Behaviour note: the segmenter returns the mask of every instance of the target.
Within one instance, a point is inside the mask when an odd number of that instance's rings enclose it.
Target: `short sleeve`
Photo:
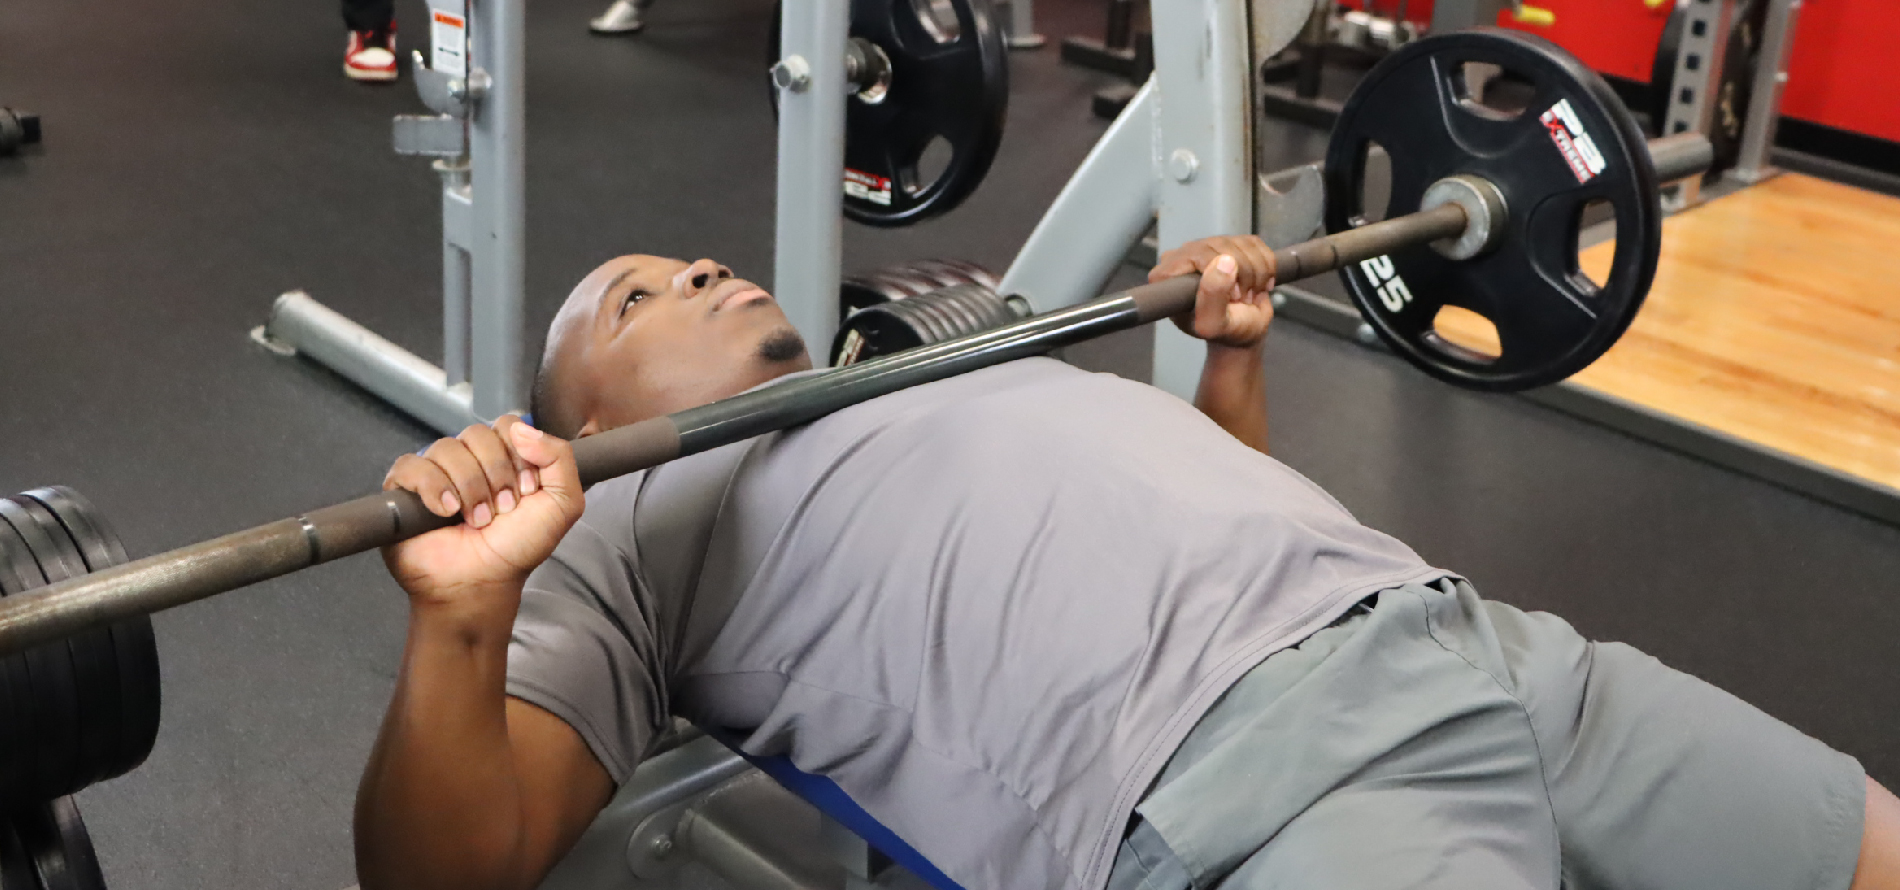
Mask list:
[[[640,580],[631,552],[631,508],[640,484],[638,478],[626,477],[599,485],[589,492],[587,514],[570,530],[550,559],[531,574],[525,586],[508,651],[506,693],[551,712],[574,728],[616,782],[625,782],[669,716],[663,653],[651,596]]]

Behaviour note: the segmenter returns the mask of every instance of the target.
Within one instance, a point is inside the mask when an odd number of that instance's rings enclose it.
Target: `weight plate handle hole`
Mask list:
[[[1519,118],[1528,110],[1536,96],[1536,85],[1530,78],[1495,63],[1479,61],[1463,61],[1456,66],[1457,74],[1452,81],[1458,106],[1469,113],[1490,120],[1505,122]]]
[[[1502,354],[1501,342],[1495,325],[1488,319],[1472,310],[1447,304],[1441,307],[1434,319],[1432,329],[1425,338],[1433,347],[1463,361],[1484,364],[1495,362]]]
[[[954,4],[949,0],[911,0],[911,6],[919,23],[927,35],[937,44],[946,45],[958,42],[961,37],[961,27]]]
[[[1579,207],[1573,228],[1572,248],[1569,260],[1569,271],[1574,279],[1589,286],[1581,289],[1592,296],[1607,284],[1609,272],[1613,263],[1613,250],[1597,247],[1606,243],[1613,245],[1616,239],[1616,222],[1614,205],[1607,199],[1597,198],[1584,203]]]
[[[945,137],[938,135],[932,137],[919,154],[916,163],[908,168],[902,178],[905,190],[913,196],[922,194],[937,184],[949,169],[955,155],[952,145]]]
[[[1358,168],[1360,172],[1355,191],[1356,211],[1353,222],[1360,225],[1382,221],[1388,217],[1392,183],[1390,158],[1383,146],[1372,140],[1367,140],[1363,146]]]

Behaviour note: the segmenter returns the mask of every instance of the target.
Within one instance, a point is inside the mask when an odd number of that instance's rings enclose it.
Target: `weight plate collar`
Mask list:
[[[1425,190],[1444,177],[1469,173],[1496,184],[1510,211],[1496,248],[1472,260],[1452,261],[1422,243],[1342,269],[1342,280],[1368,323],[1396,353],[1437,378],[1476,390],[1512,391],[1556,382],[1589,365],[1620,337],[1642,304],[1659,260],[1661,212],[1655,175],[1643,135],[1601,78],[1554,45],[1533,36],[1491,27],[1429,37],[1402,48],[1373,68],[1348,100],[1333,131],[1325,166],[1328,232],[1340,232],[1364,221],[1362,186],[1369,146],[1376,141],[1390,155],[1391,185],[1386,218],[1417,212]],[[1611,204],[1617,228],[1614,263],[1600,288],[1580,272],[1574,245],[1585,205],[1600,200]],[[1531,96],[1523,111],[1515,116],[1481,107],[1466,94],[1465,63],[1491,63],[1529,83]],[[1446,304],[1481,314],[1497,328],[1502,354],[1488,357],[1450,343],[1435,332],[1436,317]]]

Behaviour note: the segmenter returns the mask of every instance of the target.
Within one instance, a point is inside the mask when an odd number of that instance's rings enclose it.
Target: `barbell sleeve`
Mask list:
[[[654,418],[579,440],[573,445],[581,483],[588,485],[805,422],[882,395],[1171,317],[1192,310],[1200,276],[1188,275],[1138,287],[971,335],[780,383],[667,416]],[[145,558],[0,600],[0,655],[138,615],[157,612],[400,541],[461,521],[432,515],[412,492],[379,493]],[[1468,225],[1465,209],[1455,203],[1359,227],[1274,251],[1278,282],[1290,283],[1416,244],[1459,237]],[[1650,143],[1662,182],[1707,169],[1711,156],[1707,139],[1696,133]]]
[[[1659,183],[1668,183],[1706,172],[1714,164],[1714,151],[1712,143],[1704,134],[1691,132],[1673,135],[1651,140],[1648,145]]]

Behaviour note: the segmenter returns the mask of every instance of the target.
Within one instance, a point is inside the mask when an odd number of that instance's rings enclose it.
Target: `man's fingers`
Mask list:
[[[450,478],[454,493],[460,502],[465,520],[470,525],[477,528],[485,527],[493,519],[492,494],[486,472],[481,463],[460,439],[441,439],[424,452],[424,457],[438,465]]]
[[[1147,277],[1150,283],[1203,270],[1220,254],[1208,241],[1202,240],[1183,245],[1161,255]]]
[[[1240,239],[1240,249],[1246,253],[1249,261],[1245,265],[1245,274],[1241,283],[1246,290],[1253,292],[1265,292],[1272,288],[1277,271],[1273,252],[1257,235]]]
[[[426,508],[436,515],[446,517],[454,515],[461,510],[462,504],[454,495],[450,478],[438,465],[420,456],[411,454],[399,458],[384,481],[383,490],[403,489],[417,494]]]
[[[510,428],[511,439],[518,454],[535,468],[539,486],[570,506],[577,505],[581,495],[581,487],[571,445],[567,442],[524,424],[518,424]]]
[[[1192,258],[1180,256],[1164,257],[1149,273],[1148,278],[1149,284],[1198,271],[1198,267]]]
[[[495,515],[511,512],[519,499],[515,490],[518,484],[519,468],[511,447],[501,437],[496,430],[486,425],[477,425],[466,428],[459,437],[481,466],[492,497],[491,506]]]
[[[528,427],[528,424],[516,415],[504,415],[496,421],[494,427],[497,434],[509,447],[517,469],[516,489],[521,497],[525,497],[540,489],[539,476],[536,466],[522,456],[516,444],[515,427]]]

